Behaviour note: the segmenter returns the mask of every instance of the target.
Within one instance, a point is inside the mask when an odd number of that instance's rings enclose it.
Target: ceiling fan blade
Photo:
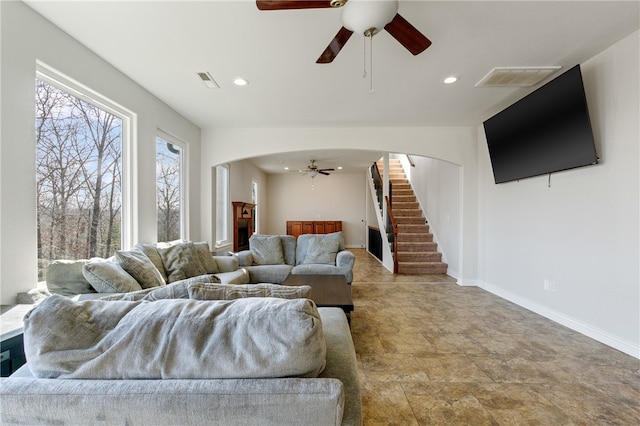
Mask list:
[[[331,174],[327,172],[322,170],[319,170],[318,173],[320,174],[329,176]]]
[[[276,10],[299,9],[324,8],[332,8],[330,0],[257,0],[256,5],[259,10]]]
[[[400,15],[396,14],[393,20],[385,26],[385,29],[401,44],[414,55],[417,55],[427,49],[432,43],[428,38],[421,33]]]
[[[336,170],[333,168],[325,168],[324,169],[320,169],[317,171],[321,172],[334,171]]]
[[[342,27],[334,38],[330,43],[325,50],[318,59],[315,63],[331,63],[349,39],[353,33],[353,32],[344,27]]]

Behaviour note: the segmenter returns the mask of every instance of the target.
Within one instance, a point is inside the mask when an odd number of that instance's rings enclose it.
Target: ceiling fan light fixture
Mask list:
[[[376,34],[380,31],[389,23],[393,20],[398,11],[398,0],[382,0],[378,1],[364,0],[350,0],[344,7],[342,15],[342,19],[344,27],[356,33],[370,37]]]

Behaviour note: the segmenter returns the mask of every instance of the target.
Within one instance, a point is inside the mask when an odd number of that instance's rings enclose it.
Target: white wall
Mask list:
[[[553,174],[549,189],[546,176],[495,185],[483,131],[479,127],[478,150],[479,223],[478,276],[483,287],[635,356],[640,358],[639,189],[639,116],[639,33],[636,32],[583,64],[582,69],[587,99],[601,163],[594,166]],[[556,292],[544,291],[544,279],[555,282]]]
[[[272,153],[310,150],[319,148],[334,149],[344,148],[406,153],[442,159],[461,166],[461,196],[463,201],[460,206],[459,237],[456,250],[459,254],[459,283],[475,283],[476,276],[477,218],[477,182],[476,178],[477,158],[476,129],[463,127],[423,128],[346,128],[235,128],[203,129],[202,140],[202,170],[210,169],[214,165]],[[215,240],[211,209],[205,206],[210,206],[214,193],[210,176],[203,176],[202,185],[202,225],[203,235]],[[273,200],[270,193],[270,212],[274,211]],[[349,243],[360,245],[359,239]],[[301,210],[296,216],[308,213]],[[301,204],[290,208],[303,208]],[[366,219],[366,212],[360,217]],[[285,225],[273,224],[277,227]]]
[[[200,130],[166,105],[21,2],[1,1],[1,68],[0,85],[2,94],[1,103],[1,146],[0,191],[2,210],[0,226],[0,245],[2,255],[0,259],[0,300],[2,304],[15,303],[16,293],[34,288],[37,278],[37,264],[35,158],[35,93],[36,59],[43,62],[137,114],[135,165],[137,170],[134,202],[137,206],[134,241],[148,242],[156,239],[155,196],[155,131],[160,128],[187,143],[189,152],[188,177],[190,192],[188,198],[190,235],[200,236]]]
[[[411,156],[415,166],[404,169],[412,184],[413,189],[430,225],[430,232],[434,233],[434,239],[438,244],[438,249],[443,255],[443,261],[448,262],[448,274],[456,278],[460,277],[460,247],[458,243],[461,237],[460,232],[461,213],[460,209],[462,201],[461,170],[460,166],[441,160],[417,156]]]
[[[365,179],[364,174],[347,174],[335,173],[329,176],[318,176],[313,179],[306,175],[290,174],[274,174],[268,175],[268,186],[267,197],[269,201],[268,214],[268,225],[264,234],[286,234],[286,221],[293,220],[341,220],[346,247],[364,247],[366,241],[365,226],[366,214]]]

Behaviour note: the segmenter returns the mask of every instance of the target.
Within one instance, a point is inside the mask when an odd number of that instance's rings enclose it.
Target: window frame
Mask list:
[[[100,108],[122,120],[121,138],[122,148],[122,176],[121,191],[122,197],[121,204],[121,249],[131,248],[136,240],[138,228],[138,218],[136,165],[137,139],[137,115],[133,112],[103,95],[40,61],[36,61],[36,71],[34,80],[41,80],[84,101]]]
[[[215,183],[215,200],[213,200],[213,206],[214,208],[216,221],[214,225],[215,247],[218,248],[231,245],[231,240],[230,235],[231,229],[230,222],[231,224],[230,191],[230,169],[229,164],[226,163],[215,166],[213,175]],[[219,193],[218,170],[222,169],[226,170],[226,184],[224,190],[224,199],[222,203],[218,203],[220,195]],[[225,233],[224,238],[220,239],[218,232],[218,225],[219,217],[223,217],[225,221]],[[224,211],[220,212],[217,207],[221,205]]]
[[[158,138],[177,146],[181,148],[180,165],[180,239],[189,239],[189,212],[188,208],[189,204],[188,199],[188,173],[186,173],[186,165],[189,164],[188,159],[189,153],[188,144],[178,138],[163,130],[158,128],[156,132],[156,143]],[[157,218],[156,221],[156,230],[155,234],[157,238]],[[157,199],[156,201],[156,216],[157,214]]]

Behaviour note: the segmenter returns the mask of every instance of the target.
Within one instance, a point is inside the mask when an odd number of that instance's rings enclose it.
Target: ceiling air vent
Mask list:
[[[478,87],[528,87],[536,85],[543,81],[562,67],[558,66],[545,66],[543,67],[498,67],[494,68],[474,86]]]
[[[208,88],[215,89],[219,89],[220,87],[210,74],[207,72],[198,72],[197,74],[202,81]]]

